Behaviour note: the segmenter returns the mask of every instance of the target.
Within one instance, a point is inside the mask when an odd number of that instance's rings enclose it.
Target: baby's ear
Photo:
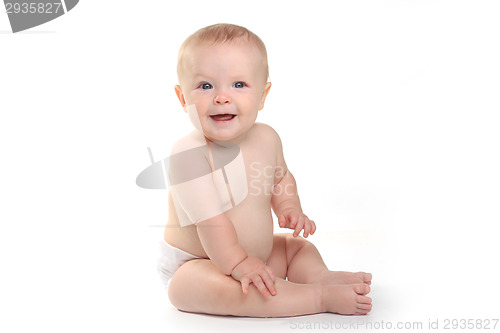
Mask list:
[[[175,85],[175,91],[178,98],[181,104],[184,109],[185,112],[187,112],[185,108],[186,104],[185,98],[180,85]]]
[[[263,109],[265,101],[266,98],[270,90],[271,86],[271,82],[267,82],[263,93],[261,99],[261,101],[259,107],[259,111]]]

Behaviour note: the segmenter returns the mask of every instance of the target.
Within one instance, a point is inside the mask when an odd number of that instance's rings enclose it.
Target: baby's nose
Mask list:
[[[214,99],[214,104],[225,104],[230,103],[230,99],[228,95],[222,92],[219,92]]]

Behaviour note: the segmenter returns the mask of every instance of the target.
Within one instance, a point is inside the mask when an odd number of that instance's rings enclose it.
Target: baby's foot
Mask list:
[[[333,271],[325,271],[318,276],[319,284],[325,285],[332,284],[351,284],[364,283],[370,285],[372,278],[372,274],[363,272],[351,273],[353,272]]]
[[[360,284],[344,285],[326,285],[322,287],[322,307],[324,312],[329,312],[347,315],[365,315],[372,310],[371,298],[364,296],[369,293],[370,288],[367,284],[359,283]]]

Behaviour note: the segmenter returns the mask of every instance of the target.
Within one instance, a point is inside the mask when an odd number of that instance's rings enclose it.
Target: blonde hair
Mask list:
[[[202,43],[206,43],[210,45],[218,45],[223,43],[230,42],[240,39],[245,39],[249,42],[253,43],[262,53],[264,60],[265,79],[268,80],[269,72],[266,47],[262,40],[254,33],[244,27],[232,24],[219,23],[202,28],[191,35],[184,41],[179,50],[177,64],[177,74],[180,83],[180,80],[185,52],[190,46]]]

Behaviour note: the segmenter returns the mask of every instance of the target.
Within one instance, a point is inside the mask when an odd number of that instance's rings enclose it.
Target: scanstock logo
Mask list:
[[[5,7],[13,33],[29,29],[40,25],[55,19],[65,14],[75,7],[80,0],[38,0],[34,1],[26,0],[4,0]]]

